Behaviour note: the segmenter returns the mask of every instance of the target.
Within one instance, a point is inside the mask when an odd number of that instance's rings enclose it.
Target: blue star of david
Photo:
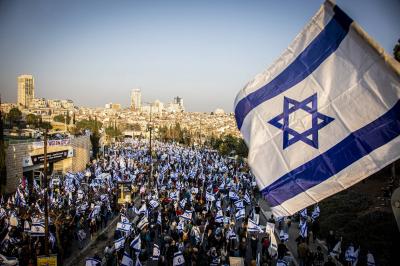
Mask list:
[[[300,102],[290,98],[284,97],[283,113],[280,114],[269,121],[268,123],[282,130],[283,130],[283,150],[298,141],[302,141],[307,144],[317,149],[318,149],[318,131],[327,125],[335,119],[325,115],[318,112],[317,103],[317,93]],[[302,133],[299,133],[293,129],[289,128],[289,115],[300,109],[312,115],[312,124],[311,128],[307,130]],[[283,123],[279,122],[283,119]]]

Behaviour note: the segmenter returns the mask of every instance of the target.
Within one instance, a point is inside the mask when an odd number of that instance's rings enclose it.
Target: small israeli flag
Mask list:
[[[236,209],[240,209],[244,208],[243,200],[238,200],[234,202],[234,204],[236,208]]]
[[[320,209],[318,205],[319,204],[316,204],[313,211],[311,216],[312,220],[313,220],[317,219],[320,215]]]
[[[288,233],[285,233],[282,229],[279,234],[279,239],[283,242],[284,242],[288,241],[289,237]]]
[[[215,201],[215,198],[213,194],[208,192],[206,192],[206,200],[208,201],[212,201],[210,202]]]
[[[234,240],[236,239],[236,235],[233,229],[229,229],[227,233],[226,238],[229,240]]]
[[[303,222],[301,227],[300,228],[300,233],[299,233],[301,237],[305,239],[306,237],[307,239],[307,222]]]
[[[240,209],[236,212],[235,216],[236,220],[242,219],[245,218],[245,209],[243,208],[244,209]]]
[[[247,191],[246,192],[244,196],[244,200],[248,206],[249,205],[251,204],[251,199]]]
[[[304,209],[300,212],[300,216],[305,219],[307,219],[308,215],[307,214],[307,209],[306,208]]]
[[[262,230],[260,226],[254,221],[251,219],[248,220],[248,224],[247,228],[248,232],[262,232]]]
[[[354,247],[351,243],[350,245],[346,251],[345,254],[345,260],[350,264],[353,266],[357,264],[358,258],[359,248],[356,252],[354,249]]]
[[[228,193],[230,199],[234,201],[239,200],[239,197],[236,192],[232,191],[229,191],[229,195]]]
[[[161,225],[162,223],[162,221],[161,212],[158,212],[157,220],[157,224]]]
[[[400,72],[400,64],[394,60],[381,48],[349,17],[336,5],[327,0],[303,30],[278,60],[267,70],[248,83],[238,94],[235,101],[235,116],[238,127],[249,149],[248,161],[262,195],[266,198],[275,216],[288,216],[297,212],[353,185],[400,158]]]
[[[125,242],[125,238],[123,237],[120,238],[116,240],[114,240],[114,246],[115,250],[119,250],[124,247]]]
[[[128,218],[123,214],[121,214],[121,222],[125,224],[129,224],[130,223]]]
[[[187,199],[185,198],[183,199],[179,202],[180,207],[183,209],[185,208],[187,201]]]
[[[222,210],[219,210],[216,215],[215,220],[216,223],[223,223],[224,221],[224,216]]]
[[[130,246],[136,253],[140,253],[141,249],[141,243],[140,234],[138,234],[132,241],[130,244]]]
[[[31,235],[32,237],[37,236],[45,236],[45,226],[44,222],[33,222],[31,228]]]
[[[120,231],[129,233],[131,230],[131,225],[130,223],[126,223],[118,222],[117,225],[116,230],[119,230]]]
[[[341,253],[341,241],[338,241],[338,242],[330,253],[331,256],[336,258],[340,258],[339,257]]]
[[[141,231],[142,230],[149,224],[148,221],[147,217],[145,215],[139,222],[137,225],[137,229],[138,227]]]
[[[158,245],[156,244],[154,244],[153,247],[153,251],[152,260],[154,261],[158,261],[159,259],[160,253],[160,249]]]
[[[127,252],[124,252],[124,255],[121,262],[120,266],[133,266],[133,260]]]
[[[186,211],[180,216],[179,217],[185,220],[192,220],[192,211],[188,210],[184,210]]]
[[[156,200],[151,200],[149,203],[149,204],[153,210],[154,209],[157,208],[159,206],[159,202]]]
[[[93,258],[87,258],[85,264],[85,266],[101,266],[101,261],[97,259]]]
[[[375,266],[375,262],[374,257],[372,253],[368,252],[367,257],[367,266]]]
[[[185,265],[185,262],[184,257],[182,253],[183,252],[177,251],[179,252],[174,253],[173,262],[173,266],[181,266]]]
[[[276,263],[276,266],[289,266],[289,262],[288,262],[283,259],[278,259]]]

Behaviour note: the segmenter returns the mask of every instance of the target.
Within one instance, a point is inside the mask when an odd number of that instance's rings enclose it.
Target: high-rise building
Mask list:
[[[174,104],[178,105],[182,112],[183,110],[184,112],[183,98],[182,98],[178,96],[174,98]]]
[[[139,89],[133,89],[131,92],[131,109],[134,111],[140,111],[141,109],[141,90]]]
[[[17,77],[18,91],[18,95],[17,104],[19,108],[29,108],[34,98],[34,79],[32,75],[21,75]]]

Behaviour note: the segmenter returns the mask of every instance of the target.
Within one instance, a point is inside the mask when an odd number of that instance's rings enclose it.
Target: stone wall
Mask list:
[[[6,193],[10,193],[16,190],[19,180],[23,174],[23,168],[22,164],[24,156],[29,156],[43,154],[43,148],[34,148],[31,142],[24,143],[8,144],[6,151],[6,158],[7,178]],[[68,171],[76,172],[84,170],[87,164],[90,160],[90,155],[91,145],[89,136],[82,136],[71,139],[71,144],[66,146],[48,146],[48,153],[74,148],[74,156],[71,158],[67,158],[61,161],[54,163],[54,171],[61,171],[64,173]]]

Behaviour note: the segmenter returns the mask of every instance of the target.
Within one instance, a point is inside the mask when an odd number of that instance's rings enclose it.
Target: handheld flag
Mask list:
[[[242,219],[245,218],[245,209],[243,208],[244,209],[240,209],[236,212],[235,216],[236,220]]]
[[[179,252],[174,253],[173,264],[173,266],[180,266],[185,265],[185,262],[182,252],[178,251]]]
[[[249,149],[248,162],[262,194],[267,200],[275,216],[287,216],[349,187],[381,169],[400,157],[400,108],[400,65],[389,56],[349,17],[336,5],[327,0],[314,17],[273,66],[258,76],[239,92],[235,101],[235,115],[238,126]]]
[[[139,253],[141,250],[141,243],[140,234],[138,234],[132,241],[130,244],[131,248],[137,253]]]
[[[215,220],[216,223],[223,223],[224,221],[224,216],[222,210],[219,210],[216,215]]]
[[[158,245],[156,244],[155,243],[153,247],[153,251],[152,260],[154,261],[158,261],[159,259],[160,253],[160,249]]]
[[[131,224],[127,223],[118,222],[117,225],[116,230],[117,230],[128,233],[131,231]]]
[[[341,241],[339,241],[335,246],[331,253],[330,254],[332,257],[339,258],[341,251]]]
[[[44,236],[45,234],[45,226],[44,221],[40,221],[36,222],[32,222],[31,231],[31,235],[32,237],[37,236]]]
[[[248,222],[248,226],[247,228],[248,232],[262,232],[262,230],[260,226],[255,222],[253,220],[249,219]]]
[[[315,205],[314,209],[311,216],[312,220],[314,220],[319,217],[320,213],[320,209],[318,205],[319,204]]]
[[[299,233],[301,237],[305,239],[306,237],[307,239],[307,223],[308,222],[304,221],[301,226],[300,229],[300,233]]]
[[[133,261],[129,254],[126,252],[124,252],[124,255],[121,262],[121,266],[133,266]]]
[[[114,240],[114,244],[115,250],[118,250],[124,247],[125,242],[125,238],[123,237],[119,238],[121,239]]]
[[[101,265],[101,261],[95,258],[87,258],[85,264],[87,266],[99,266]]]
[[[367,266],[375,266],[375,262],[374,257],[372,254],[373,253],[368,252],[367,257]]]
[[[191,220],[192,218],[192,211],[186,210],[185,211],[181,216],[178,217],[185,219],[186,220]]]

